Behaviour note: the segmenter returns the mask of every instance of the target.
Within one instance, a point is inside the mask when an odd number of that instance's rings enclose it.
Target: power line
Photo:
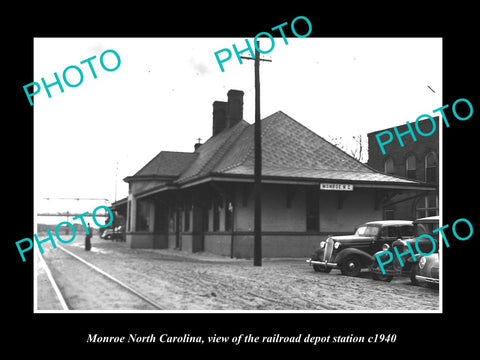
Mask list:
[[[93,198],[75,197],[70,198],[68,197],[45,197],[42,199],[49,200],[78,200],[76,201],[83,200],[100,200],[108,202],[110,202],[108,199],[104,198]]]

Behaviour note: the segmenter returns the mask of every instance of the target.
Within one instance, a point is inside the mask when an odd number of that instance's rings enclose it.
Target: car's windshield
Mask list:
[[[414,224],[415,230],[415,236],[417,237],[421,235],[426,234],[430,235],[434,238],[438,240],[438,232],[433,233],[435,232],[432,231],[438,228],[438,224],[439,223],[435,222],[433,223],[418,223]]]
[[[378,234],[379,228],[376,226],[362,225],[364,226],[361,226],[356,230],[355,235],[362,236],[374,236]]]

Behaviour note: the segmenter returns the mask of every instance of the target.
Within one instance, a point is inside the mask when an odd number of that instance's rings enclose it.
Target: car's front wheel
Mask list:
[[[344,259],[344,260],[341,265],[341,271],[343,275],[352,276],[359,276],[362,268],[362,263],[360,259],[356,256],[349,256]]]
[[[392,275],[380,274],[378,273],[379,269],[378,263],[375,261],[371,270],[371,275],[372,279],[378,281],[382,281],[391,282],[393,278],[393,276]]]

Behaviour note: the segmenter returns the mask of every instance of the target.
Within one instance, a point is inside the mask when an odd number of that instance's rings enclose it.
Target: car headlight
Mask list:
[[[338,249],[338,247],[342,244],[339,242],[335,242],[334,244],[334,248],[337,249]]]
[[[422,269],[423,269],[426,263],[426,257],[422,257],[419,262],[419,268]]]
[[[407,243],[407,241],[402,239],[398,239],[396,243],[396,244],[400,244],[405,247]]]
[[[383,243],[382,250],[385,251],[386,251],[390,249],[390,245],[386,243],[384,245]]]
[[[326,244],[326,242],[325,241],[321,241],[320,244],[320,248],[324,248]]]

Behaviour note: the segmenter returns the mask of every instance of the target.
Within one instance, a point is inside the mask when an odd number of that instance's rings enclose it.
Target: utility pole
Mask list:
[[[259,73],[260,61],[266,61],[270,62],[273,60],[264,59],[260,59],[260,55],[258,50],[259,46],[258,40],[255,49],[255,55],[254,59],[247,57],[240,57],[244,59],[254,60],[255,92],[255,114],[254,137],[254,266],[262,266],[262,253],[261,220],[261,212],[262,208],[261,201],[261,185],[262,167],[261,132],[260,100],[260,84]]]
[[[115,187],[114,202],[118,201],[117,200],[117,189],[118,165],[118,160],[116,163],[115,181]],[[115,235],[116,223],[115,225],[116,216],[113,216],[113,230],[112,241],[115,240]]]

